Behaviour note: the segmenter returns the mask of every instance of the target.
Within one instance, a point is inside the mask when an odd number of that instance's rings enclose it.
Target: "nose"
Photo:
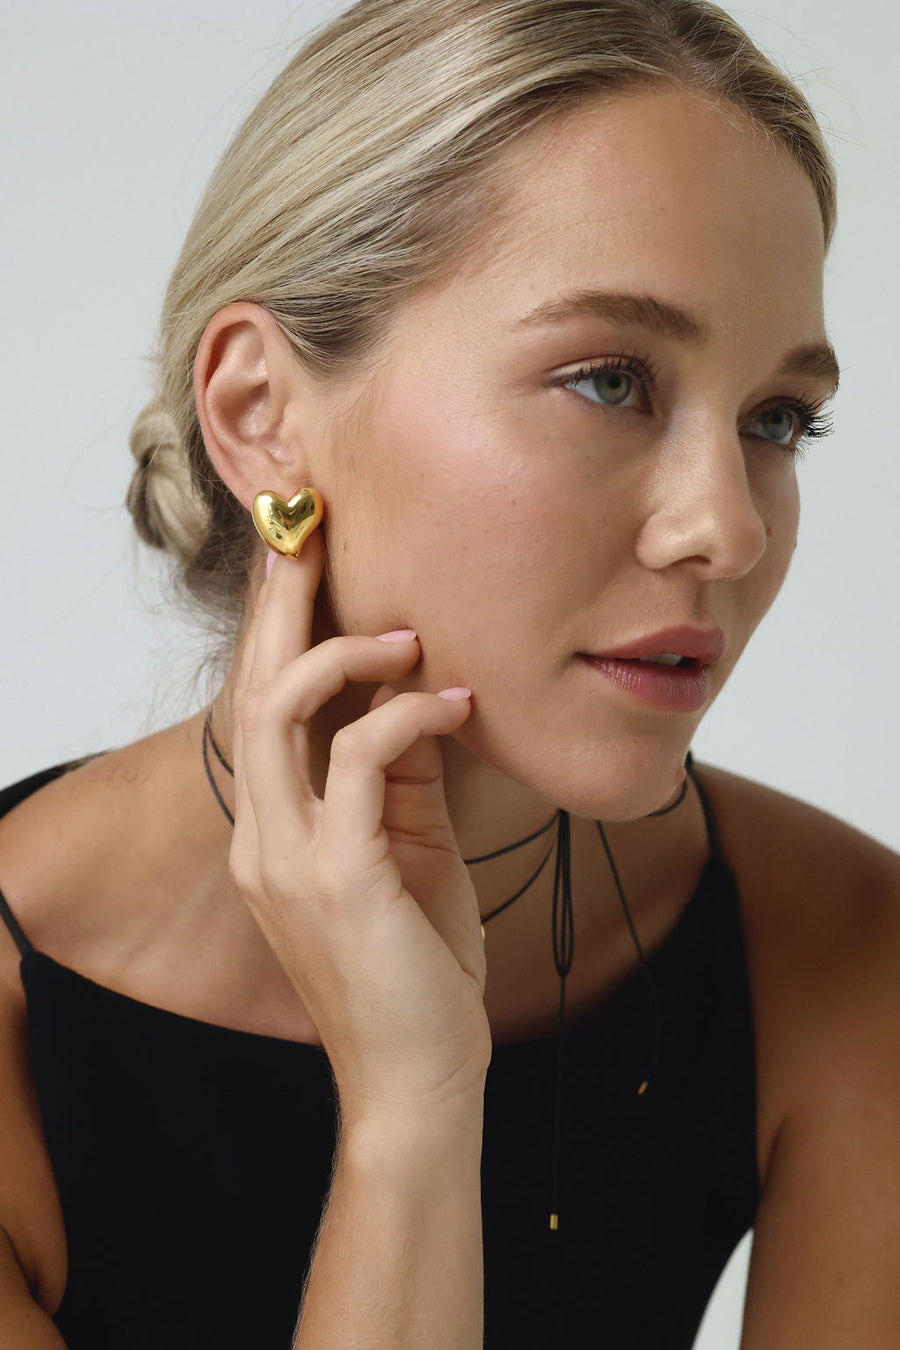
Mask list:
[[[771,529],[763,514],[772,497],[764,482],[748,472],[748,451],[735,431],[711,433],[708,427],[705,433],[666,447],[655,462],[650,504],[638,537],[638,554],[643,565],[657,570],[687,559],[704,564],[704,576],[738,579],[748,573],[764,554]]]

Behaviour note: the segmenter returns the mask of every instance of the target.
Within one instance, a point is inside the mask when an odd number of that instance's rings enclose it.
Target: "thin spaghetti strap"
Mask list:
[[[689,750],[685,763],[685,767],[697,791],[702,806],[711,853],[714,857],[721,858],[722,856],[718,833],[713,814],[707,795],[696,775],[693,763],[693,754]]]
[[[0,893],[0,915],[10,932],[22,957],[34,950],[31,944],[17,922],[1,890]]]

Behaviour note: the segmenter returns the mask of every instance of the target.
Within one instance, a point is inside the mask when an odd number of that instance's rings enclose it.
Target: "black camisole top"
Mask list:
[[[646,1092],[637,1094],[651,1057],[656,1026],[650,993],[639,963],[598,1010],[565,1035],[558,1230],[549,1229],[557,1036],[495,1046],[486,1081],[482,1160],[486,1350],[690,1350],[721,1271],[754,1221],[760,1194],[756,1160],[753,1027],[739,901],[733,873],[721,853],[708,799],[688,763],[705,811],[711,853],[692,899],[660,946],[645,952],[663,1017],[660,1053]],[[19,945],[33,1075],[63,1214],[68,1250],[68,1281],[54,1320],[69,1350],[290,1350],[313,1243],[331,1183],[336,1097],[329,1061],[320,1047],[223,1027],[167,1011],[108,989],[32,947],[0,894],[0,914]],[[60,764],[0,790],[0,815],[74,765]]]

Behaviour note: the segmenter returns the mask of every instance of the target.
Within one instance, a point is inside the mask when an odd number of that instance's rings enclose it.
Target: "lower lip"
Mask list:
[[[681,668],[644,662],[619,660],[607,657],[591,657],[582,655],[581,659],[600,674],[648,706],[672,712],[696,712],[708,701],[710,690],[708,667],[695,667]]]

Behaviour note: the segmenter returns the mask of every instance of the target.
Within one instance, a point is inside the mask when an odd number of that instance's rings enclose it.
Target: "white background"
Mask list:
[[[6,0],[1,6],[0,97],[3,102],[2,256],[5,264],[2,336],[3,489],[0,500],[3,582],[0,604],[0,785],[83,753],[125,743],[197,711],[206,694],[191,681],[204,650],[203,635],[175,623],[159,584],[158,559],[136,542],[122,501],[133,465],[126,442],[132,421],[149,392],[145,365],[166,280],[205,180],[240,120],[288,57],[289,47],[337,6],[279,0],[158,0],[151,6],[112,0],[32,0],[27,6]],[[784,589],[694,740],[694,755],[807,800],[900,850],[895,770],[898,655],[897,574],[900,549],[894,317],[900,310],[895,252],[900,168],[896,66],[900,11],[877,0],[768,0],[759,7],[729,11],[799,80],[825,123],[840,172],[839,225],[826,272],[826,321],[844,370],[832,437],[812,444],[799,472],[802,506],[800,542]],[[736,1250],[707,1312],[696,1350],[737,1348],[750,1236]]]

